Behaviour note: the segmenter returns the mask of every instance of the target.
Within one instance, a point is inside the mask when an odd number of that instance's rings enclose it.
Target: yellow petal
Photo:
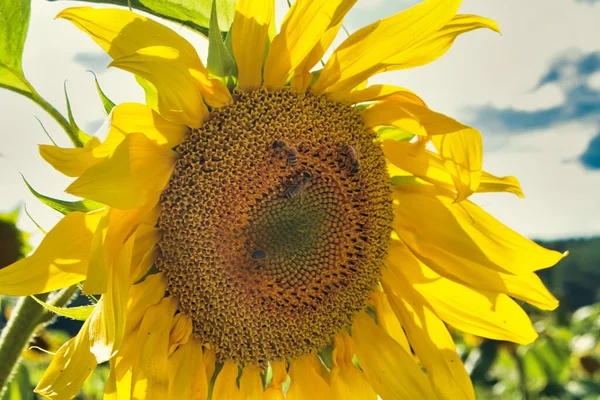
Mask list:
[[[133,283],[138,281],[144,277],[152,267],[155,263],[160,253],[158,247],[153,247],[144,255],[139,263],[134,266],[132,263],[132,268],[130,276],[130,282]]]
[[[208,117],[208,110],[204,102],[195,77],[190,73],[188,65],[184,63],[178,50],[165,46],[153,46],[139,49],[135,53],[115,59],[110,65],[122,69],[140,76],[153,84],[158,94],[158,110],[163,117],[175,123],[184,124],[193,128],[198,128]]]
[[[264,394],[265,400],[285,400],[282,386],[287,379],[287,373],[286,366],[285,362],[278,361],[274,361],[270,363],[272,372],[272,376],[271,381]]]
[[[15,296],[24,296],[48,292],[73,285],[84,280],[87,272],[90,254],[90,250],[93,234],[105,211],[97,211],[87,214],[80,212],[72,212],[65,216],[45,237],[39,246],[32,255],[0,270],[0,293]]]
[[[160,240],[162,236],[161,230],[149,224],[141,223],[136,231],[136,240],[134,246],[132,257],[132,261],[131,280],[136,283],[145,273],[150,266],[146,264],[142,268],[141,264],[143,260],[149,257],[149,253],[155,253],[155,246]],[[146,262],[150,261],[149,258]]]
[[[474,129],[467,129],[449,134],[433,136],[431,139],[435,146],[447,170],[451,175],[458,193],[458,197],[455,201],[462,201],[477,190],[481,179],[483,159],[483,144],[480,132]]]
[[[167,281],[166,276],[161,273],[157,273],[148,276],[141,282],[132,286],[129,292],[127,307],[127,332],[130,332],[139,327],[148,308],[157,304],[163,299],[167,286]]]
[[[345,7],[344,0],[299,0],[293,3],[284,20],[279,34],[274,38],[265,62],[264,73],[264,86],[271,90],[281,89],[294,71],[318,44],[320,40],[331,24],[339,7]]]
[[[126,241],[134,232],[143,219],[154,211],[149,210],[154,207],[153,205],[146,206],[131,210],[120,210],[112,208],[99,224],[94,235],[91,248],[91,253],[87,277],[83,287],[83,292],[91,294],[100,294],[106,292],[109,279],[109,270]]]
[[[110,124],[110,129],[106,139],[97,151],[97,155],[107,156],[111,155],[115,149],[128,134],[136,132],[142,133],[149,139],[159,145],[168,148],[173,148],[180,144],[185,138],[188,132],[188,128],[184,125],[170,122],[164,118],[158,113],[151,108],[145,105],[137,103],[123,103],[118,105],[114,108],[109,116]]]
[[[314,364],[311,360],[311,355],[306,355],[300,357],[292,362],[290,366],[289,374],[291,381],[285,400],[305,400],[309,399],[322,400],[332,399],[332,394],[331,389],[327,383],[315,368]]]
[[[181,143],[187,134],[188,128],[184,125],[172,123],[161,117],[158,113],[147,106],[136,103],[123,103],[114,107],[109,116],[109,129],[106,139],[101,144],[95,136],[82,148],[62,148],[52,145],[39,145],[39,150],[42,157],[58,171],[70,177],[80,176],[83,172],[100,161],[112,155],[117,147],[128,134],[135,132],[143,133],[149,139],[157,144],[166,148],[172,148]]]
[[[426,149],[424,142],[401,142],[393,140],[386,140],[382,142],[382,148],[387,159],[396,166],[409,173],[430,183],[448,188],[450,190],[454,190],[454,182],[451,175],[446,169],[445,165],[438,155]]]
[[[134,399],[165,399],[168,395],[168,359],[169,337],[173,315],[177,306],[176,300],[171,296],[162,300],[159,304],[151,307],[146,311],[139,330],[135,351],[132,372],[132,394]]]
[[[100,307],[101,311],[91,318],[90,329],[90,334],[91,350],[99,363],[109,360],[118,349],[122,341],[125,330],[127,301],[130,287],[129,278],[131,260],[135,235],[132,235],[127,241],[119,252],[113,264],[109,266],[107,291],[101,298],[96,307]]]
[[[506,340],[524,344],[530,343],[538,337],[526,313],[509,297],[505,295],[472,288],[441,276],[416,258],[401,241],[392,241],[388,258],[389,274],[385,281],[399,296],[405,288],[401,281],[406,280],[409,285],[423,297],[440,318],[457,329],[479,336],[500,340]]]
[[[95,156],[94,149],[100,146],[100,142],[96,137],[92,137],[90,141],[80,148],[63,148],[52,145],[39,145],[39,151],[42,158],[60,172],[67,176],[72,177],[78,176],[101,159]]]
[[[90,257],[88,269],[82,292],[89,294],[101,294],[106,292],[106,288],[108,284],[109,266],[110,262],[108,252],[105,246],[106,237],[108,230],[111,212],[109,208],[100,221],[93,235],[90,251]]]
[[[416,43],[410,48],[389,58],[382,62],[379,72],[411,68],[427,64],[439,58],[449,50],[458,35],[477,29],[487,28],[500,33],[498,25],[490,19],[474,15],[455,15],[451,21],[442,28],[424,40]]]
[[[199,89],[205,101],[210,107],[218,108],[232,103],[233,99],[227,87],[223,82],[216,78],[210,78],[206,69],[200,62],[194,69],[190,69],[190,73],[196,80],[200,84]]]
[[[478,193],[491,192],[507,192],[515,194],[521,198],[525,198],[523,193],[518,179],[512,176],[498,177],[495,176],[483,171],[481,177],[480,184],[477,190]]]
[[[498,293],[504,293],[516,298],[527,302],[543,310],[552,310],[556,309],[558,305],[558,301],[547,289],[539,278],[534,272],[520,275],[516,275],[501,273],[488,268],[483,268],[476,264],[466,263],[462,265],[457,265],[441,263],[437,263],[425,257],[415,254],[421,261],[441,275],[458,282],[461,282],[473,288]]]
[[[479,207],[469,201],[454,203],[453,194],[439,188],[423,185],[402,185],[394,187],[395,209],[394,230],[415,254],[441,265],[458,270],[481,268],[487,267],[497,271],[515,274],[525,274],[554,265],[564,256],[560,253],[546,249],[513,231],[488,214]]]
[[[208,114],[202,99],[202,92],[206,92],[205,83],[212,84],[193,46],[177,33],[159,23],[135,13],[125,10],[111,8],[103,9],[96,9],[89,7],[77,7],[64,10],[56,16],[69,20],[86,33],[114,59],[119,61],[114,65],[135,73],[153,84],[158,93],[158,108],[163,116],[173,122],[185,124],[192,127],[198,127],[203,119]]]
[[[97,365],[94,355],[90,352],[89,329],[90,318],[89,317],[76,336],[63,344],[56,354],[37,385],[34,391],[43,396],[51,398],[64,399],[70,399],[76,396]]]
[[[242,393],[245,400],[260,400],[264,399],[263,385],[262,380],[260,374],[260,369],[255,366],[248,365],[243,368],[242,373],[240,379],[240,392]]]
[[[407,10],[364,27],[347,38],[334,52],[326,64],[319,78],[313,87],[314,91],[318,93],[327,92],[341,92],[349,90],[365,80],[378,71],[382,62],[389,58],[409,52],[415,44],[425,41],[449,22],[454,16],[461,2],[460,0],[426,0]]]
[[[439,398],[451,400],[466,399],[475,399],[472,383],[458,354],[453,340],[444,323],[424,301],[408,282],[396,281],[397,285],[393,287],[403,292],[395,293],[392,289],[392,284],[388,284],[387,275],[384,274],[383,285],[394,310],[402,322],[410,339],[411,346],[427,371]]]
[[[243,398],[238,387],[236,382],[238,375],[238,368],[237,364],[231,361],[226,361],[223,367],[217,376],[213,387],[212,398],[217,399],[221,399],[240,400]]]
[[[116,359],[117,357],[110,360],[110,370],[105,387],[103,400],[131,400],[131,370],[123,371],[118,371],[117,363]]]
[[[429,183],[443,187],[449,190],[456,190],[455,181],[440,156],[426,149],[424,142],[400,142],[393,140],[386,140],[382,142],[382,147],[386,158],[390,161],[397,167]],[[482,171],[479,185],[476,190],[477,193],[490,192],[509,192],[515,194],[520,197],[524,197],[520,185],[517,179],[511,176],[503,177],[497,177],[486,172]]]
[[[352,327],[352,338],[356,345],[356,354],[361,367],[372,387],[382,399],[435,399],[434,392],[428,379],[409,353],[399,344],[376,325],[363,311],[356,318]]]
[[[170,356],[168,360],[169,380],[168,400],[182,400],[186,399],[201,400],[206,400],[208,395],[208,384],[206,380],[203,358],[202,346],[197,339],[193,338],[190,341],[180,346],[175,353]]]
[[[331,372],[331,386],[334,398],[340,400],[376,400],[378,397],[366,379],[363,372],[353,364],[354,350],[354,345],[351,338],[345,331],[342,331],[334,337],[333,364]]]
[[[371,298],[376,312],[378,324],[382,330],[392,337],[397,342],[410,354],[410,346],[403,329],[398,319],[394,313],[388,301],[386,294],[376,289],[373,293]]]
[[[530,273],[521,275],[498,274],[500,278],[491,278],[490,281],[496,280],[500,280],[505,287],[505,293],[520,300],[525,301],[543,310],[553,310],[558,307],[559,301],[550,293],[536,273]],[[475,283],[470,286],[477,287]],[[488,285],[487,281],[484,285]]]
[[[192,60],[199,57],[192,45],[176,32],[157,22],[141,15],[124,9],[110,8],[73,7],[62,10],[56,18],[63,18],[71,22],[80,29],[85,32],[114,59],[133,54],[141,48],[153,46],[168,46],[178,49],[187,60]]]
[[[131,395],[132,368],[134,361],[138,340],[140,324],[147,310],[158,303],[164,296],[167,284],[166,279],[161,273],[147,276],[144,281],[133,286],[129,292],[127,312],[127,321],[123,337],[123,341],[116,355],[110,360],[111,368],[108,384],[105,389],[105,398],[113,400],[129,399]]]
[[[156,202],[159,194],[167,184],[176,160],[175,153],[170,150],[166,150],[153,143],[142,134],[138,133],[132,133],[125,138],[115,151],[113,156],[97,164],[89,169],[67,188],[66,192],[82,197],[92,199],[116,208],[127,209],[139,207],[152,201]]]
[[[328,27],[321,37],[319,41],[312,50],[297,67],[291,81],[291,86],[298,91],[305,91],[312,82],[312,77],[310,70],[321,60],[333,41],[336,37],[342,25],[344,17],[347,13],[355,4],[357,0],[345,0],[340,3]]]
[[[394,98],[420,105],[425,106],[424,101],[414,93],[408,89],[396,86],[383,84],[379,84],[375,85],[372,85],[364,89],[350,91],[348,92],[333,93],[330,97],[334,100],[355,104],[380,100],[383,100],[393,96]]]
[[[234,20],[231,28],[232,42],[232,46],[238,69],[238,79],[240,88],[246,90],[252,90],[260,88],[262,81],[262,71],[264,59],[264,54],[268,38],[268,33],[274,13],[274,0],[239,0],[236,5],[236,10]]]
[[[330,382],[330,375],[329,371],[326,366],[325,366],[316,352],[314,352],[309,355],[305,356],[307,357],[307,361],[311,363],[315,371],[329,384]]]
[[[374,128],[380,126],[393,126],[401,129],[416,135],[425,136],[452,134],[459,133],[466,130],[472,130],[472,128],[444,115],[431,110],[425,106],[405,101],[401,98],[392,96],[382,101],[375,103],[362,112],[363,119],[368,127]]]
[[[169,354],[173,353],[177,347],[188,342],[193,330],[192,321],[186,316],[182,313],[178,313],[173,319],[173,324],[170,335],[169,342]]]

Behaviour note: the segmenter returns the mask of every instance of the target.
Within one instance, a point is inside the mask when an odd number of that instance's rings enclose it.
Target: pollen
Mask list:
[[[193,321],[194,334],[214,350],[219,361],[231,360],[248,365],[264,365],[268,361],[291,360],[327,345],[339,331],[350,326],[356,313],[364,308],[379,279],[387,251],[393,217],[390,187],[384,156],[373,132],[368,130],[357,110],[348,105],[309,93],[298,93],[288,89],[273,91],[262,89],[251,92],[235,91],[233,104],[212,111],[209,120],[176,149],[179,157],[171,179],[161,197],[162,213],[158,223],[163,233],[157,267],[168,276],[170,294],[178,297],[181,311]]]

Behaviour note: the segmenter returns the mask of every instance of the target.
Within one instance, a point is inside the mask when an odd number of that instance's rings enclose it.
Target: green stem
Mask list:
[[[0,364],[0,398],[5,389],[13,373],[19,364],[21,354],[25,349],[31,337],[39,324],[41,319],[46,313],[45,309],[29,296],[20,298],[12,313],[10,318],[0,337],[0,358],[2,361]],[[46,300],[47,294],[37,296],[42,300]]]
[[[79,137],[78,134],[65,117],[53,106],[38,94],[37,92],[33,91],[33,93],[23,93],[46,111],[49,115],[53,117],[56,122],[60,125],[67,134],[72,143],[77,147],[83,147],[84,144]]]
[[[0,336],[0,371],[0,399],[5,390],[13,374],[20,362],[20,357],[29,342],[31,337],[40,325],[49,323],[56,315],[48,311],[37,302],[30,297],[26,296],[19,299],[17,304],[8,323]],[[67,305],[79,289],[77,285],[73,285],[56,292],[51,298],[48,303],[54,306],[61,307]],[[39,300],[46,301],[48,297],[48,294],[35,295]]]

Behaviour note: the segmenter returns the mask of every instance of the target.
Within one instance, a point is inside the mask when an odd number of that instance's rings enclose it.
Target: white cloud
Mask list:
[[[588,80],[588,84],[592,89],[599,90],[600,92],[600,71],[598,71],[593,74],[589,76]]]
[[[503,151],[488,153],[485,158],[484,168],[495,175],[512,175],[519,178],[526,198],[520,199],[513,195],[488,194],[475,196],[474,200],[510,227],[531,237],[548,239],[569,236],[586,236],[600,233],[600,208],[598,204],[600,181],[600,173],[586,170],[575,160],[584,151],[590,139],[597,134],[597,128],[576,123],[571,123],[527,135],[520,135],[513,138],[510,143]]]

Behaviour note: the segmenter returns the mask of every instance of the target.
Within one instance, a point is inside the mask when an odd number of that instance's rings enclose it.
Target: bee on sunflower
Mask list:
[[[446,325],[482,337],[530,344],[537,336],[528,317],[512,297],[548,310],[558,305],[534,272],[556,264],[564,255],[541,247],[506,227],[468,199],[473,193],[506,191],[522,196],[518,181],[512,177],[496,177],[482,170],[482,138],[478,131],[431,109],[413,92],[398,86],[366,84],[368,78],[385,71],[411,68],[434,61],[448,50],[458,35],[481,27],[499,31],[496,23],[483,17],[457,14],[461,0],[429,0],[358,30],[337,47],[319,71],[313,69],[331,45],[355,0],[296,0],[274,36],[274,0],[238,0],[232,26],[223,45],[235,66],[226,77],[209,73],[191,44],[169,28],[133,12],[119,9],[69,8],[58,14],[89,35],[113,60],[110,65],[133,73],[146,91],[146,104],[122,103],[110,112],[105,141],[94,137],[76,149],[41,144],[41,156],[60,172],[76,179],[65,191],[101,205],[96,211],[68,213],[47,235],[34,254],[0,271],[0,293],[23,296],[57,290],[83,281],[83,292],[103,295],[77,335],[62,346],[36,388],[36,393],[53,398],[74,398],[98,363],[111,363],[104,399],[378,399],[474,399],[473,388]]]

